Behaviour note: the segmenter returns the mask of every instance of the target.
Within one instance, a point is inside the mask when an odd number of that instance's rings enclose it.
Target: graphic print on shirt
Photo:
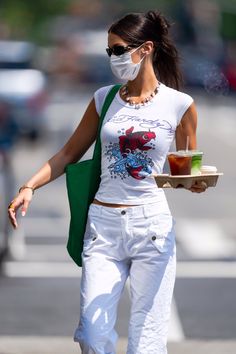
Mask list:
[[[117,133],[123,133],[119,137],[119,143],[111,143],[105,147],[106,149],[105,155],[108,157],[109,161],[116,160],[108,166],[112,178],[117,178],[118,175],[123,179],[129,176],[139,180],[143,179],[152,173],[152,167],[154,164],[151,158],[148,156],[147,151],[151,149],[155,149],[155,144],[150,141],[155,140],[156,136],[155,132],[150,131],[141,131],[133,132],[134,128],[133,126],[125,131],[122,129]]]

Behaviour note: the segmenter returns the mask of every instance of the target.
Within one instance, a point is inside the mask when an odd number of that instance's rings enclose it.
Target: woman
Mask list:
[[[151,11],[147,13],[136,13],[128,15],[113,24],[108,31],[108,45],[107,52],[110,57],[111,68],[114,74],[125,82],[117,94],[107,112],[101,132],[102,150],[102,166],[101,183],[94,200],[90,207],[84,240],[82,277],[81,284],[81,300],[80,323],[75,332],[75,341],[79,342],[83,353],[110,354],[115,352],[115,346],[117,335],[114,329],[118,303],[127,278],[130,278],[131,306],[127,354],[162,354],[167,353],[166,344],[171,301],[174,286],[176,253],[172,217],[163,190],[158,189],[151,175],[155,173],[161,173],[167,153],[175,137],[177,149],[184,149],[188,135],[190,149],[196,149],[196,134],[197,118],[195,106],[191,97],[178,91],[181,77],[178,68],[178,53],[170,39],[168,32],[170,25],[160,13]],[[111,86],[98,89],[89,105],[80,124],[65,146],[53,157],[21,188],[18,196],[14,199],[9,208],[9,216],[13,226],[17,227],[16,212],[22,205],[22,215],[26,214],[34,190],[52,181],[64,173],[66,165],[79,160],[96,138],[99,117],[105,98]],[[191,192],[201,192],[205,190],[205,186],[192,186]]]

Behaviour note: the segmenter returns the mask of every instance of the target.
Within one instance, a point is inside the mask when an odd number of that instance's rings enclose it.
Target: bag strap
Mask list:
[[[104,103],[102,107],[101,115],[100,116],[98,130],[97,137],[94,150],[93,157],[93,158],[96,156],[101,154],[101,145],[100,134],[103,121],[106,114],[116,94],[122,85],[120,84],[116,84],[118,85],[114,85],[109,92],[106,97]]]

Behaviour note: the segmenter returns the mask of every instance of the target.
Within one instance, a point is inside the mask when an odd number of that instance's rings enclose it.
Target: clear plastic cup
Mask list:
[[[201,175],[201,171],[202,161],[203,152],[199,150],[188,150],[188,154],[189,152],[192,156],[191,169],[191,175]],[[181,153],[185,153],[187,151],[183,150],[180,150],[177,152]]]
[[[180,151],[176,152],[172,152],[168,153],[168,160],[170,168],[171,175],[190,175],[191,173],[192,154],[188,151]]]
[[[200,175],[201,173],[202,160],[203,152],[198,150],[191,150],[192,156],[191,174],[192,175]]]

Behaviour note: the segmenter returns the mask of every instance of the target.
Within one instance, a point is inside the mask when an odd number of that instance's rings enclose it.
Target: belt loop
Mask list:
[[[103,207],[101,205],[99,211],[99,215],[101,218],[103,211]]]
[[[144,203],[143,208],[143,214],[145,218],[148,218],[149,216],[149,205],[147,204],[145,205]]]

